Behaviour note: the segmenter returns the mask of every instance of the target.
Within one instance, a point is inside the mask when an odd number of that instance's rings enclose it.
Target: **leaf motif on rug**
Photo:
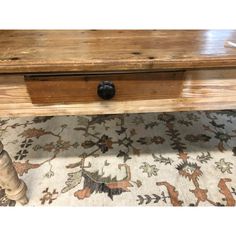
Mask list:
[[[65,193],[69,191],[81,183],[82,177],[82,170],[78,170],[80,171],[69,173],[68,174],[68,178],[66,182],[65,181],[66,186],[60,191],[63,193]]]

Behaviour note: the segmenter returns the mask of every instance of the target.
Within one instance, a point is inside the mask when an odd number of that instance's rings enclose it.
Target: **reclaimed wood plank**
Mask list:
[[[190,68],[215,68],[232,67],[236,66],[236,48],[225,47],[226,41],[234,41],[236,37],[236,31],[232,30],[100,30],[96,31],[80,30],[0,30],[0,73],[22,73],[57,72],[76,72],[109,71],[146,70],[164,70]]]

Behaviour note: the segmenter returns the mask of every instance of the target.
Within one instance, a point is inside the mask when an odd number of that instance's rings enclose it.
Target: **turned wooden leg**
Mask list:
[[[23,181],[19,179],[16,171],[11,160],[11,159],[8,154],[4,149],[3,151],[3,145],[1,141],[0,142],[0,185],[5,191],[6,195],[9,199],[17,201],[24,205],[28,203],[28,199],[26,195],[26,191],[27,189],[26,185]]]

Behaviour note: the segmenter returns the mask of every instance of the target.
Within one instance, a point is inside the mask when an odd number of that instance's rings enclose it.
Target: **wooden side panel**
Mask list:
[[[139,100],[111,101],[80,102],[71,104],[49,105],[42,105],[33,104],[30,97],[25,84],[24,77],[20,75],[16,76],[17,75],[0,76],[0,116],[4,117],[11,116],[34,116],[57,115],[79,115],[131,113],[154,112],[190,111],[199,110],[236,109],[236,69],[230,69],[226,70],[213,70],[187,71],[185,74],[185,80],[181,85],[183,90],[173,97],[164,97],[160,99],[143,99]]]

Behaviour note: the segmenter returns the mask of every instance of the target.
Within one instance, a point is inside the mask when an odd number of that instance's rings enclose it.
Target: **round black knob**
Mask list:
[[[97,89],[97,93],[99,97],[105,100],[108,100],[114,97],[115,95],[115,85],[110,81],[103,81],[99,83]]]

